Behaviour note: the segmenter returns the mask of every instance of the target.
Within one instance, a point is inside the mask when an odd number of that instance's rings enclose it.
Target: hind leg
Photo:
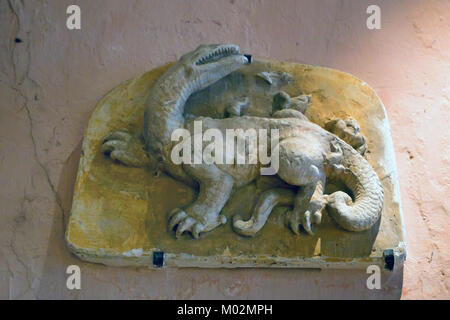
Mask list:
[[[305,137],[296,137],[283,140],[279,143],[280,151],[279,155],[280,161],[280,165],[278,175],[285,181],[292,185],[300,186],[299,190],[295,198],[294,209],[287,214],[287,223],[294,233],[299,234],[299,226],[302,225],[307,233],[312,234],[311,224],[321,222],[321,211],[323,207],[323,193],[325,185],[326,177],[323,165],[324,161],[324,155],[320,143],[313,141],[309,138]]]
[[[294,202],[295,194],[292,190],[281,188],[274,188],[263,192],[260,196],[250,219],[246,221],[242,220],[238,214],[233,217],[233,226],[235,231],[240,234],[246,236],[255,236],[260,229],[264,226],[268,218],[275,206],[280,205],[290,205]]]
[[[324,206],[323,197],[323,192],[325,185],[325,176],[322,172],[318,177],[317,181],[300,188],[295,198],[294,209],[287,214],[287,223],[293,232],[298,235],[300,226],[301,224],[308,234],[313,235],[312,224],[320,224],[322,216],[321,212]]]

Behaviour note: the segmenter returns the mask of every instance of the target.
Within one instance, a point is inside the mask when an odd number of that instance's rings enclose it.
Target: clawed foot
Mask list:
[[[101,151],[112,159],[118,161],[123,164],[128,166],[137,167],[143,167],[149,164],[149,159],[140,140],[124,130],[120,130],[111,133],[106,136],[101,147]]]
[[[176,230],[176,238],[178,238],[185,232],[190,232],[195,239],[199,238],[200,233],[209,231],[221,225],[226,223],[227,220],[225,216],[221,215],[216,216],[210,219],[208,219],[203,216],[201,218],[197,217],[192,213],[190,212],[189,208],[184,211],[176,207],[171,213],[171,217],[169,221],[169,230]]]
[[[304,230],[310,235],[315,235],[311,227],[315,224],[320,224],[322,219],[322,215],[321,211],[323,206],[316,203],[310,203],[308,209],[302,213],[295,209],[286,213],[286,218],[287,224],[290,228],[296,235],[300,235],[300,226],[303,226]]]

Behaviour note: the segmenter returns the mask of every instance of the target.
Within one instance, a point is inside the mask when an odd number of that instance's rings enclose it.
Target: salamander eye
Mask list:
[[[188,65],[185,68],[185,73],[186,77],[189,77],[193,75],[194,74],[194,70],[192,66]]]

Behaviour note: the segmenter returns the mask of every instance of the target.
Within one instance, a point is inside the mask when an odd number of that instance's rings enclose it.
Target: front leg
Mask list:
[[[120,130],[109,133],[105,138],[102,145],[101,150],[105,155],[110,157],[111,159],[119,162],[127,166],[134,167],[144,167],[149,166],[151,162],[144,147],[144,144],[139,137],[134,136],[125,130]]]
[[[207,232],[227,222],[226,216],[220,215],[222,209],[230,197],[234,183],[232,178],[218,169],[215,165],[200,164],[198,165],[185,165],[184,168],[186,172],[199,182],[199,192],[197,200],[185,209],[178,209],[173,210],[169,223],[169,230],[176,229],[176,237],[178,238],[186,231],[190,232],[194,238],[198,238],[201,232]]]

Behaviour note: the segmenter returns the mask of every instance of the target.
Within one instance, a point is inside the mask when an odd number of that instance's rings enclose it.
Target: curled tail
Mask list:
[[[233,220],[233,226],[236,232],[245,236],[255,236],[258,231],[264,226],[270,214],[275,206],[280,205],[292,205],[294,201],[295,193],[293,190],[282,188],[274,188],[266,191],[261,194],[256,205],[253,213],[250,219],[246,221],[242,220],[240,216],[236,215]]]
[[[384,200],[383,189],[376,173],[365,159],[356,151],[344,142],[340,143],[343,154],[342,164],[334,167],[328,176],[337,176],[352,192],[354,196],[354,200],[347,194],[341,191],[335,192],[327,197],[327,205],[329,213],[340,226],[349,231],[361,231],[366,230],[373,226],[378,220],[380,216]]]

